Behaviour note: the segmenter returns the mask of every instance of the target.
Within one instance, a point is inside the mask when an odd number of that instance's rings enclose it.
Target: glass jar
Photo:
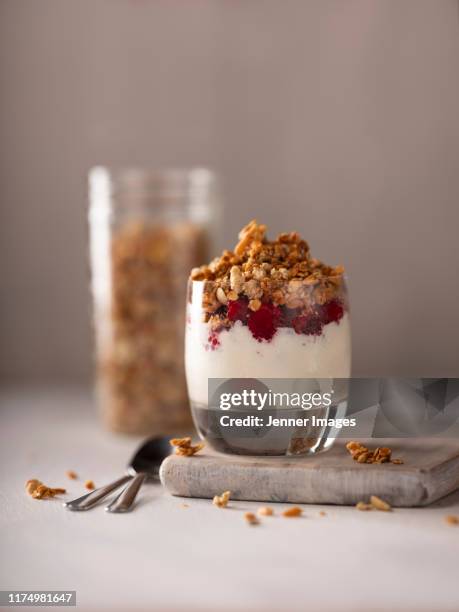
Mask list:
[[[114,171],[101,167],[92,168],[89,176],[90,204],[89,210],[91,283],[94,306],[98,398],[104,422],[111,430],[140,435],[173,433],[189,426],[190,420],[183,361],[183,336],[187,278],[190,268],[203,263],[208,258],[209,242],[218,221],[218,204],[215,176],[207,169],[152,171],[133,169]]]
[[[330,424],[332,419],[343,418],[347,408],[347,392],[351,366],[351,341],[348,296],[344,278],[340,276],[316,285],[308,279],[290,281],[270,287],[274,281],[264,280],[265,295],[276,295],[276,303],[265,297],[252,303],[243,297],[231,302],[222,288],[216,289],[214,280],[189,280],[186,337],[186,371],[193,418],[199,433],[212,447],[221,452],[250,455],[305,455],[330,448],[339,432]],[[253,392],[265,397],[263,408],[258,399],[244,403],[240,398]],[[238,398],[238,404],[231,403],[236,394]],[[302,400],[293,401],[296,393]],[[276,419],[284,419],[278,426]]]

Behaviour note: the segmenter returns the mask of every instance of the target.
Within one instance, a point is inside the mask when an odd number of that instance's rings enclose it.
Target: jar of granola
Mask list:
[[[190,421],[183,362],[183,336],[187,278],[189,269],[204,262],[208,254],[209,241],[218,219],[218,201],[214,174],[205,169],[154,172],[138,169],[112,171],[102,167],[91,169],[89,177],[90,201],[89,211],[91,282],[94,305],[98,398],[105,424],[112,430],[139,435],[172,433],[190,425]]]

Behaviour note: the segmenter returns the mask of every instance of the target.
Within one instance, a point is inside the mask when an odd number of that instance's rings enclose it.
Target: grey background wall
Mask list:
[[[88,381],[91,369],[91,342],[87,280],[85,211],[86,172],[93,164],[209,165],[221,172],[225,180],[227,241],[232,244],[238,228],[252,216],[267,222],[273,232],[300,229],[318,257],[347,266],[350,279],[354,330],[354,372],[359,375],[459,375],[458,275],[459,177],[459,16],[457,0],[78,0],[0,0],[0,239],[1,377],[9,382]]]

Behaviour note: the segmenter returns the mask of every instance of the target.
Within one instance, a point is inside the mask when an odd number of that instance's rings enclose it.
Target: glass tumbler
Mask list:
[[[186,282],[190,268],[203,263],[208,257],[209,242],[218,221],[218,200],[214,175],[207,169],[154,171],[136,169],[112,170],[98,166],[91,170],[89,177],[90,203],[89,215],[91,279],[96,347],[96,388],[104,423],[110,430],[141,435],[173,433],[191,425],[183,364],[183,331],[185,323]]]
[[[267,295],[277,295],[276,303],[264,297],[256,312],[250,310],[247,299],[228,300],[222,288],[217,289],[213,280],[189,280],[186,337],[186,371],[193,418],[199,433],[216,450],[227,453],[251,455],[305,455],[331,448],[338,431],[329,425],[330,418],[342,418],[346,413],[348,381],[351,369],[351,340],[348,297],[345,280],[341,275],[318,286],[309,280],[290,280],[267,291]],[[241,395],[244,390],[265,394],[268,400],[262,409],[243,405],[222,408],[220,401],[223,391],[228,396],[235,392]],[[310,405],[309,400],[316,393],[329,395],[326,402]],[[243,425],[229,424],[232,417],[246,420]],[[293,405],[292,393],[300,395],[302,401]],[[283,418],[280,426],[269,424]],[[263,421],[250,421],[250,417],[258,417]]]

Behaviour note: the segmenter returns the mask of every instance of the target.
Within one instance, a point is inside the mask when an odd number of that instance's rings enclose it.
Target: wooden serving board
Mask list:
[[[257,501],[352,505],[361,500],[366,501],[370,495],[377,495],[394,506],[407,507],[427,505],[459,488],[459,442],[445,439],[431,440],[381,440],[361,441],[371,448],[378,446],[389,446],[392,450],[392,456],[403,459],[404,464],[359,464],[351,458],[342,442],[337,442],[329,451],[307,457],[252,457],[220,454],[212,451],[205,451],[193,457],[183,457],[172,455],[165,459],[160,470],[161,482],[172,495],[188,497],[209,498],[226,490],[230,490],[232,499]]]

